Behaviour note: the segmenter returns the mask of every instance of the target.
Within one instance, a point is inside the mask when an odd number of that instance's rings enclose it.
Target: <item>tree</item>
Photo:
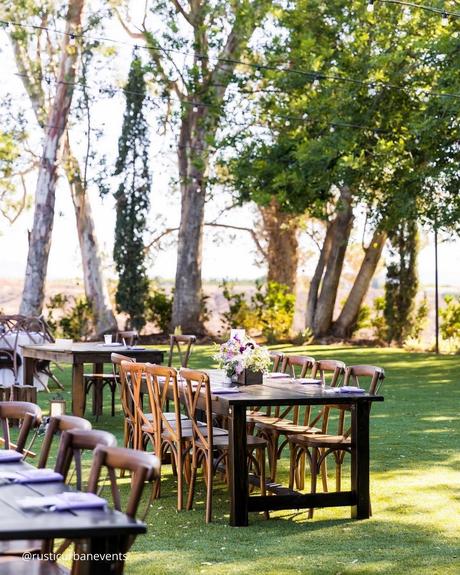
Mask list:
[[[74,206],[77,229],[82,259],[83,274],[86,298],[90,301],[97,335],[116,328],[116,322],[111,306],[106,283],[104,279],[97,238],[88,195],[86,172],[83,177],[80,164],[72,149],[68,127],[66,122],[59,158],[59,164],[65,172],[69,185]],[[50,114],[50,103],[53,99],[53,86],[58,83],[57,72],[60,47],[55,36],[38,27],[28,29],[9,26],[9,34],[14,52],[17,68],[39,126],[46,131]],[[56,17],[55,6],[25,2],[19,3],[13,2],[5,10],[4,17],[19,22],[37,23],[44,26]],[[83,38],[77,36],[71,41],[76,47],[76,52],[73,56],[77,64],[81,54],[91,52],[95,47],[84,43]],[[36,286],[43,293],[43,286]],[[36,46],[42,47],[37,51]]]
[[[400,344],[412,333],[414,302],[418,287],[417,264],[418,240],[417,223],[412,221],[403,221],[390,236],[392,261],[387,266],[387,275],[385,287],[385,299],[384,316],[387,327],[387,340],[390,342],[394,341]]]
[[[155,79],[170,109],[174,110],[175,129],[177,133],[177,151],[181,212],[178,236],[177,262],[172,321],[172,330],[179,325],[183,332],[203,332],[201,317],[202,284],[201,273],[204,215],[211,160],[217,146],[217,133],[224,116],[225,99],[228,87],[235,78],[236,63],[245,52],[254,30],[261,21],[270,3],[265,0],[240,0],[230,3],[222,0],[184,3],[180,0],[154,1],[137,32],[129,29],[119,13],[120,20],[132,37],[145,40],[148,47]]]
[[[55,97],[51,106],[47,122],[46,133],[36,186],[34,217],[33,225],[30,235],[26,272],[21,304],[20,313],[31,316],[40,314],[43,306],[44,296],[44,289],[53,225],[58,163],[62,156],[62,151],[77,72],[77,67],[79,50],[74,38],[81,32],[81,22],[84,5],[84,0],[69,0],[67,11],[65,33],[62,40],[61,52]]]
[[[134,55],[125,89],[126,105],[121,136],[118,145],[119,151],[114,175],[121,176],[122,180],[114,196],[116,200],[116,215],[115,239],[113,255],[119,279],[116,294],[117,310],[127,312],[129,316],[129,326],[140,330],[145,323],[145,302],[150,288],[145,266],[144,236],[151,186],[151,176],[149,170],[149,141],[148,126],[144,113],[144,106],[146,94],[146,87],[142,62],[138,56]]]

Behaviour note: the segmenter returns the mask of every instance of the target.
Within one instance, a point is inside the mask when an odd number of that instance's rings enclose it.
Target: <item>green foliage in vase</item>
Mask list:
[[[128,313],[129,318],[127,326],[140,329],[145,325],[145,305],[149,289],[149,282],[146,271],[145,262],[144,237],[151,185],[151,177],[149,169],[149,142],[148,125],[144,113],[144,106],[146,95],[146,88],[143,65],[140,58],[134,55],[131,65],[127,84],[125,88],[126,106],[116,165],[115,174],[121,177],[121,182],[114,196],[116,201],[116,215],[115,240],[113,254],[116,268],[119,278],[116,294],[117,311]]]

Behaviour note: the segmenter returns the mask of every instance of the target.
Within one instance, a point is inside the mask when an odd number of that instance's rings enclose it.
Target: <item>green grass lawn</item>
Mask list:
[[[204,490],[199,476],[195,511],[177,513],[175,484],[168,465],[164,469],[161,500],[155,501],[148,517],[148,535],[139,537],[129,556],[126,573],[141,575],[230,574],[279,575],[300,573],[307,574],[443,574],[460,572],[458,491],[460,483],[459,464],[459,405],[460,357],[410,353],[393,349],[374,349],[322,346],[299,348],[276,346],[276,349],[307,353],[316,357],[340,359],[350,365],[368,363],[384,367],[387,376],[381,391],[386,401],[374,405],[371,420],[371,489],[373,517],[365,521],[352,521],[348,508],[316,510],[313,520],[306,520],[306,511],[288,511],[272,513],[269,521],[256,514],[250,514],[250,526],[246,528],[228,527],[228,497],[224,485],[218,485],[214,502],[214,521],[210,526],[204,523]],[[190,367],[211,367],[211,345],[195,348]],[[114,432],[122,443],[122,420],[105,415],[93,426]],[[280,480],[287,480],[287,451],[280,467]],[[66,367],[62,377],[68,391],[70,383],[70,370]],[[40,393],[40,401],[46,410],[48,394]]]

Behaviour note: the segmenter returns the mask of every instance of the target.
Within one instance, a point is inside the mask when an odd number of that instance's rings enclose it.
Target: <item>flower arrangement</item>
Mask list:
[[[246,370],[253,372],[268,372],[271,362],[268,348],[260,346],[250,338],[246,336],[242,337],[237,334],[226,342],[219,346],[219,351],[212,356],[219,364],[219,368],[225,370],[227,376],[231,377],[235,375],[239,376]]]

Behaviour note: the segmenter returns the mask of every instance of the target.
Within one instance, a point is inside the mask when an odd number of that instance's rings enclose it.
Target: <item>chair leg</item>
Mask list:
[[[265,460],[265,448],[259,448],[257,451],[259,469],[259,473],[260,489],[261,496],[266,496],[266,483]],[[269,520],[269,512],[264,510],[264,515],[265,519]]]
[[[187,501],[186,508],[187,512],[193,508],[193,503],[195,486],[197,473],[198,463],[197,457],[194,452],[192,459],[191,473]]]
[[[212,506],[213,490],[213,486],[214,468],[212,458],[212,454],[210,454],[210,459],[207,463],[207,483],[206,506],[206,523],[210,523],[212,520]]]
[[[327,459],[328,458],[324,457],[321,463],[321,474],[323,490],[324,492],[328,492],[327,473]]]
[[[311,487],[310,492],[315,495],[316,492],[317,484],[318,462],[318,449],[313,446],[311,457]],[[308,511],[308,518],[311,519],[313,518],[314,509],[310,508]]]
[[[334,451],[334,455],[336,464],[336,490],[338,493],[341,489],[341,468],[342,470],[341,454]]]
[[[289,481],[289,489],[293,490],[294,484],[294,478],[296,474],[297,470],[296,469],[296,461],[297,449],[294,443],[290,443],[290,458]]]
[[[305,486],[305,453],[302,449],[298,463],[296,467],[297,472],[296,481],[297,489],[299,490],[303,490]]]
[[[177,471],[177,487],[178,491],[177,508],[180,512],[183,508],[183,456],[181,446],[180,444],[177,449],[178,450],[171,449],[171,453],[172,461],[177,457],[176,467]]]

